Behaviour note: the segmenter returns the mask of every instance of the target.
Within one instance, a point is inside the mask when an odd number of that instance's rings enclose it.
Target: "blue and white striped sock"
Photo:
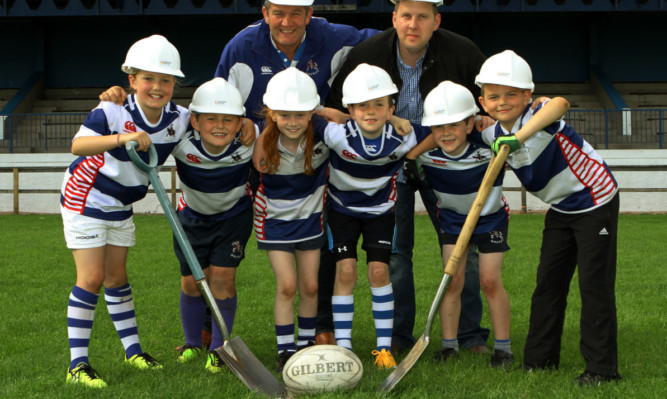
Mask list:
[[[296,345],[294,336],[295,328],[294,323],[286,325],[275,325],[276,334],[277,340],[277,347],[278,353],[285,351],[296,352]]]
[[[83,362],[89,364],[88,351],[89,353],[89,343],[94,319],[95,309],[98,301],[99,295],[91,293],[75,285],[69,297],[67,312],[68,337],[69,341],[71,359],[70,370],[74,368],[78,363]]]
[[[348,295],[343,296],[339,295],[334,295],[332,298],[332,308],[334,327],[334,332],[338,346],[340,346],[352,350],[351,334],[354,311],[354,295]]]
[[[105,288],[105,300],[107,304],[107,308],[126,352],[126,358],[128,359],[135,355],[143,353],[139,341],[135,310],[131,288],[129,283],[123,286],[115,288]]]
[[[377,340],[377,350],[385,349],[389,351],[391,347],[391,343],[394,317],[394,302],[393,289],[391,283],[382,287],[371,287],[372,299],[372,309],[376,332]]]
[[[298,321],[297,349],[301,349],[307,347],[310,342],[315,342],[316,317],[303,317],[299,316]]]

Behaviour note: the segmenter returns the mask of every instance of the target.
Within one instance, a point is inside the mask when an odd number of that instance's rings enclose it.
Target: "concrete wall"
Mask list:
[[[667,212],[667,150],[598,150],[601,155],[611,167],[621,189],[620,204],[621,212]],[[13,213],[14,200],[12,192],[14,182],[11,168],[16,167],[24,168],[31,167],[58,167],[61,171],[40,173],[27,171],[19,174],[19,190],[59,190],[63,180],[64,172],[74,156],[70,154],[3,154],[0,158],[0,213]],[[19,212],[24,213],[59,213],[59,193],[21,193],[19,199]],[[133,206],[136,213],[163,213],[155,194],[149,193],[147,197]],[[519,191],[506,190],[505,195],[512,211],[521,212],[521,195]],[[545,211],[548,207],[532,195],[527,194],[526,211]],[[513,173],[509,172],[506,177],[504,187],[508,189],[518,190],[520,185]],[[166,189],[171,190],[171,172],[161,172],[160,177]],[[418,198],[417,212],[425,212],[423,206]],[[170,156],[166,166],[173,166],[173,160]]]

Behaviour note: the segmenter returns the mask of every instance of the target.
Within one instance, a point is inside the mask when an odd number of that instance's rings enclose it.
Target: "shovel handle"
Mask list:
[[[477,194],[458,237],[453,251],[447,262],[444,272],[452,276],[456,273],[460,261],[465,254],[467,248],[471,237],[479,219],[482,210],[485,204],[489,194],[498,175],[503,168],[510,149],[508,145],[502,145],[497,155],[493,156],[490,162]]]
[[[151,170],[155,169],[157,165],[158,159],[157,152],[152,142],[148,150],[149,159],[149,163],[145,163],[140,157],[136,151],[136,148],[140,145],[135,141],[130,141],[126,143],[125,147],[132,162],[140,169],[146,173],[149,174]]]
[[[221,314],[206,280],[200,264],[177,216],[170,202],[163,185],[157,173],[156,167],[158,159],[157,152],[152,142],[148,150],[149,156],[149,163],[145,163],[139,156],[136,151],[138,144],[136,141],[131,141],[126,144],[126,149],[131,160],[136,166],[147,174],[150,182],[153,186],[154,190],[171,226],[175,237],[187,261],[189,267],[198,286],[214,317],[220,328],[224,342],[228,342],[230,338],[228,331]]]
[[[503,145],[496,156],[493,156],[486,171],[479,190],[463,225],[462,230],[457,239],[454,249],[447,262],[444,271],[436,296],[431,306],[425,328],[425,335],[429,337],[435,315],[438,310],[453,276],[456,274],[460,261],[465,254],[468,247],[469,241],[476,226],[482,210],[495,181],[498,175],[504,166],[507,157],[509,153],[509,146]]]

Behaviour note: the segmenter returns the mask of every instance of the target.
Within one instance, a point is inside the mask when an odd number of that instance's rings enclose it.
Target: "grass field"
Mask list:
[[[165,365],[161,372],[141,372],[127,367],[122,363],[124,352],[101,299],[97,309],[90,350],[91,362],[110,386],[97,392],[64,383],[69,359],[66,323],[67,300],[75,280],[75,270],[71,254],[65,246],[60,215],[0,215],[0,308],[0,398],[63,397],[151,398],[155,397],[230,398],[256,397],[228,370],[214,376],[203,370],[204,360],[183,365],[177,363],[174,347],[183,342],[178,305],[180,273],[171,246],[171,231],[164,215],[136,216],[137,246],[130,250],[128,269],[134,295],[142,347]],[[583,370],[584,364],[578,349],[580,300],[575,276],[571,288],[562,344],[561,367],[558,371],[526,373],[518,369],[507,371],[488,368],[488,357],[462,352],[459,360],[443,365],[432,365],[429,360],[433,351],[439,348],[439,322],[435,323],[432,334],[433,342],[421,359],[388,396],[399,398],[585,398],[667,398],[667,316],[667,274],[665,267],[667,215],[620,215],[617,291],[620,382],[595,388],[579,388],[571,382]],[[239,307],[233,335],[239,335],[263,363],[272,371],[276,361],[274,328],[272,314],[274,278],[264,252],[257,251],[252,238],[247,255],[238,272]],[[509,242],[512,249],[505,257],[503,278],[512,306],[512,342],[517,364],[521,362],[528,325],[530,298],[534,285],[544,215],[513,215],[510,225]],[[376,398],[376,389],[390,372],[374,370],[370,353],[374,346],[375,338],[370,309],[370,292],[365,278],[360,278],[355,297],[355,326],[353,333],[355,351],[364,362],[365,374],[358,386],[350,392],[319,395],[323,398]],[[415,271],[418,311],[414,335],[421,335],[428,310],[442,275],[439,254],[434,234],[425,216],[417,216]],[[483,324],[490,326],[487,313]]]

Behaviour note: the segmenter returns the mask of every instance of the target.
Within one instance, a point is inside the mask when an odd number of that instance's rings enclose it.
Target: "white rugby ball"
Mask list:
[[[296,352],[287,362],[283,370],[283,380],[288,390],[293,393],[309,393],[350,389],[357,385],[363,375],[363,367],[359,358],[351,350],[335,345],[315,345]]]

